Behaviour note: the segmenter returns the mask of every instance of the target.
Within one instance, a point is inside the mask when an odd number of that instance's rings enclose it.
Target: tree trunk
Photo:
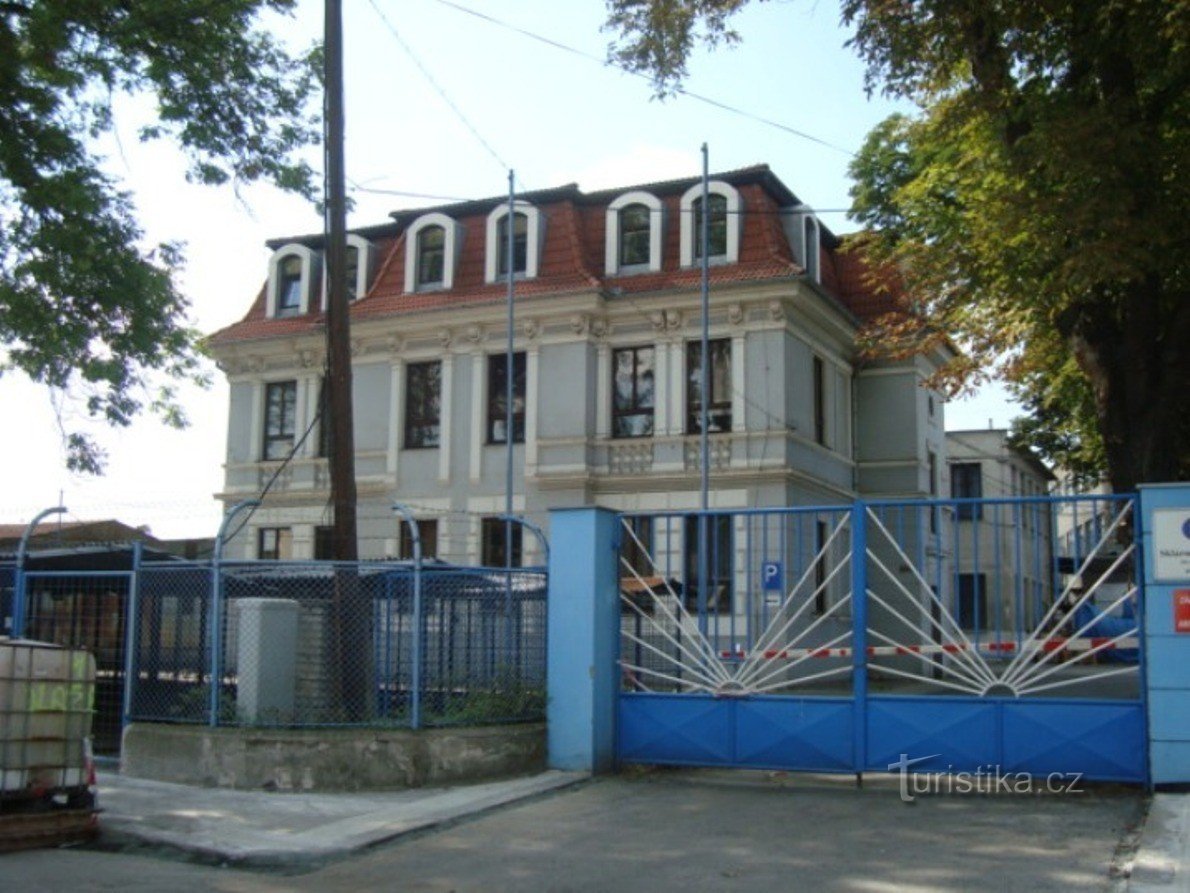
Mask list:
[[[1116,302],[1100,298],[1082,306],[1067,338],[1078,364],[1088,378],[1095,396],[1099,427],[1104,444],[1109,482],[1114,492],[1131,492],[1140,484],[1185,479],[1190,469],[1190,401],[1186,392],[1190,384],[1190,296],[1163,294],[1159,283],[1152,279],[1137,284]]]

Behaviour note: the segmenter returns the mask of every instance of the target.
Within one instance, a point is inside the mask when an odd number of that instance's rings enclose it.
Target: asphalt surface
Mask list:
[[[596,891],[807,890],[846,891],[1125,890],[1121,867],[1130,864],[1144,807],[1143,793],[1133,788],[1101,787],[1060,795],[927,795],[902,803],[896,778],[870,775],[861,789],[851,779],[774,773],[682,770],[649,772],[602,778],[380,844],[330,863],[257,871],[190,863],[147,855],[78,849],[22,853],[0,857],[0,888],[16,890],[85,890],[352,891],[377,889],[417,891]]]

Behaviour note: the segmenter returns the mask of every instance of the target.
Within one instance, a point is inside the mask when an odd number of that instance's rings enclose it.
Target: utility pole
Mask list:
[[[341,0],[325,0],[325,217],[324,228],[327,277],[327,339],[328,375],[324,424],[329,424],[330,437],[329,466],[333,511],[333,558],[338,561],[358,560],[354,460],[353,416],[351,394],[352,373],[350,352],[349,313],[345,278],[346,268],[346,231]]]
[[[344,139],[342,0],[325,0],[325,88],[324,98],[325,213],[324,230],[327,291],[327,379],[323,423],[330,431],[328,460],[333,517],[332,556],[336,563],[333,591],[333,662],[330,675],[337,680],[343,721],[363,721],[372,713],[369,691],[371,643],[370,610],[362,596],[355,565],[358,558],[349,311],[346,284],[346,225]]]

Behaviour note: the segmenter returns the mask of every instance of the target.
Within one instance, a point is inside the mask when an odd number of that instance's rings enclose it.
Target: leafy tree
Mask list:
[[[854,214],[869,229],[857,240],[876,262],[894,266],[921,314],[887,318],[868,335],[888,350],[913,350],[952,334],[966,352],[941,374],[954,391],[992,374],[1003,377],[1031,412],[1018,431],[1051,458],[1085,474],[1105,469],[1115,490],[1190,476],[1190,303],[1186,221],[1190,215],[1190,5],[1159,0],[841,0],[843,21],[856,29],[850,42],[867,64],[868,88],[915,102],[917,114],[892,116],[872,131],[852,166]],[[685,73],[684,59],[702,34],[714,42],[732,39],[728,20],[747,0],[609,0],[609,25],[621,34],[613,53],[619,61],[653,74],[661,92],[672,89]]]
[[[318,137],[308,106],[319,66],[314,51],[295,58],[257,24],[259,13],[290,13],[296,0],[94,0],[86,3],[45,0],[0,0],[0,372],[21,371],[33,380],[82,397],[90,415],[124,427],[146,407],[174,426],[186,423],[172,387],[179,380],[202,378],[197,333],[186,323],[188,304],[174,280],[183,256],[177,244],[145,246],[131,198],[103,168],[93,142],[113,126],[113,100],[120,95],[150,94],[156,101],[156,123],[141,130],[141,139],[172,138],[186,154],[192,182],[244,184],[263,179],[312,197],[312,172],[296,153]],[[66,431],[68,467],[99,473],[105,457],[94,441],[82,433]]]

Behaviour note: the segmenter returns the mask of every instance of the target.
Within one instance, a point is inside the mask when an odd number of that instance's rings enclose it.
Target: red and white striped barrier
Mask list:
[[[1011,654],[1019,650],[1015,641],[989,641],[976,644],[938,644],[903,646],[868,646],[865,650],[867,657],[879,657],[909,655],[934,655],[976,651],[991,654]],[[1108,637],[1081,638],[1062,638],[1022,643],[1024,651],[1047,653],[1063,650],[1073,653],[1101,649],[1105,651],[1139,648],[1138,638],[1127,638],[1116,641]],[[760,655],[764,660],[790,660],[804,657],[819,658],[846,658],[854,656],[854,649],[849,647],[836,648],[767,650]],[[741,649],[720,651],[720,656],[725,659],[743,659],[757,656]]]

